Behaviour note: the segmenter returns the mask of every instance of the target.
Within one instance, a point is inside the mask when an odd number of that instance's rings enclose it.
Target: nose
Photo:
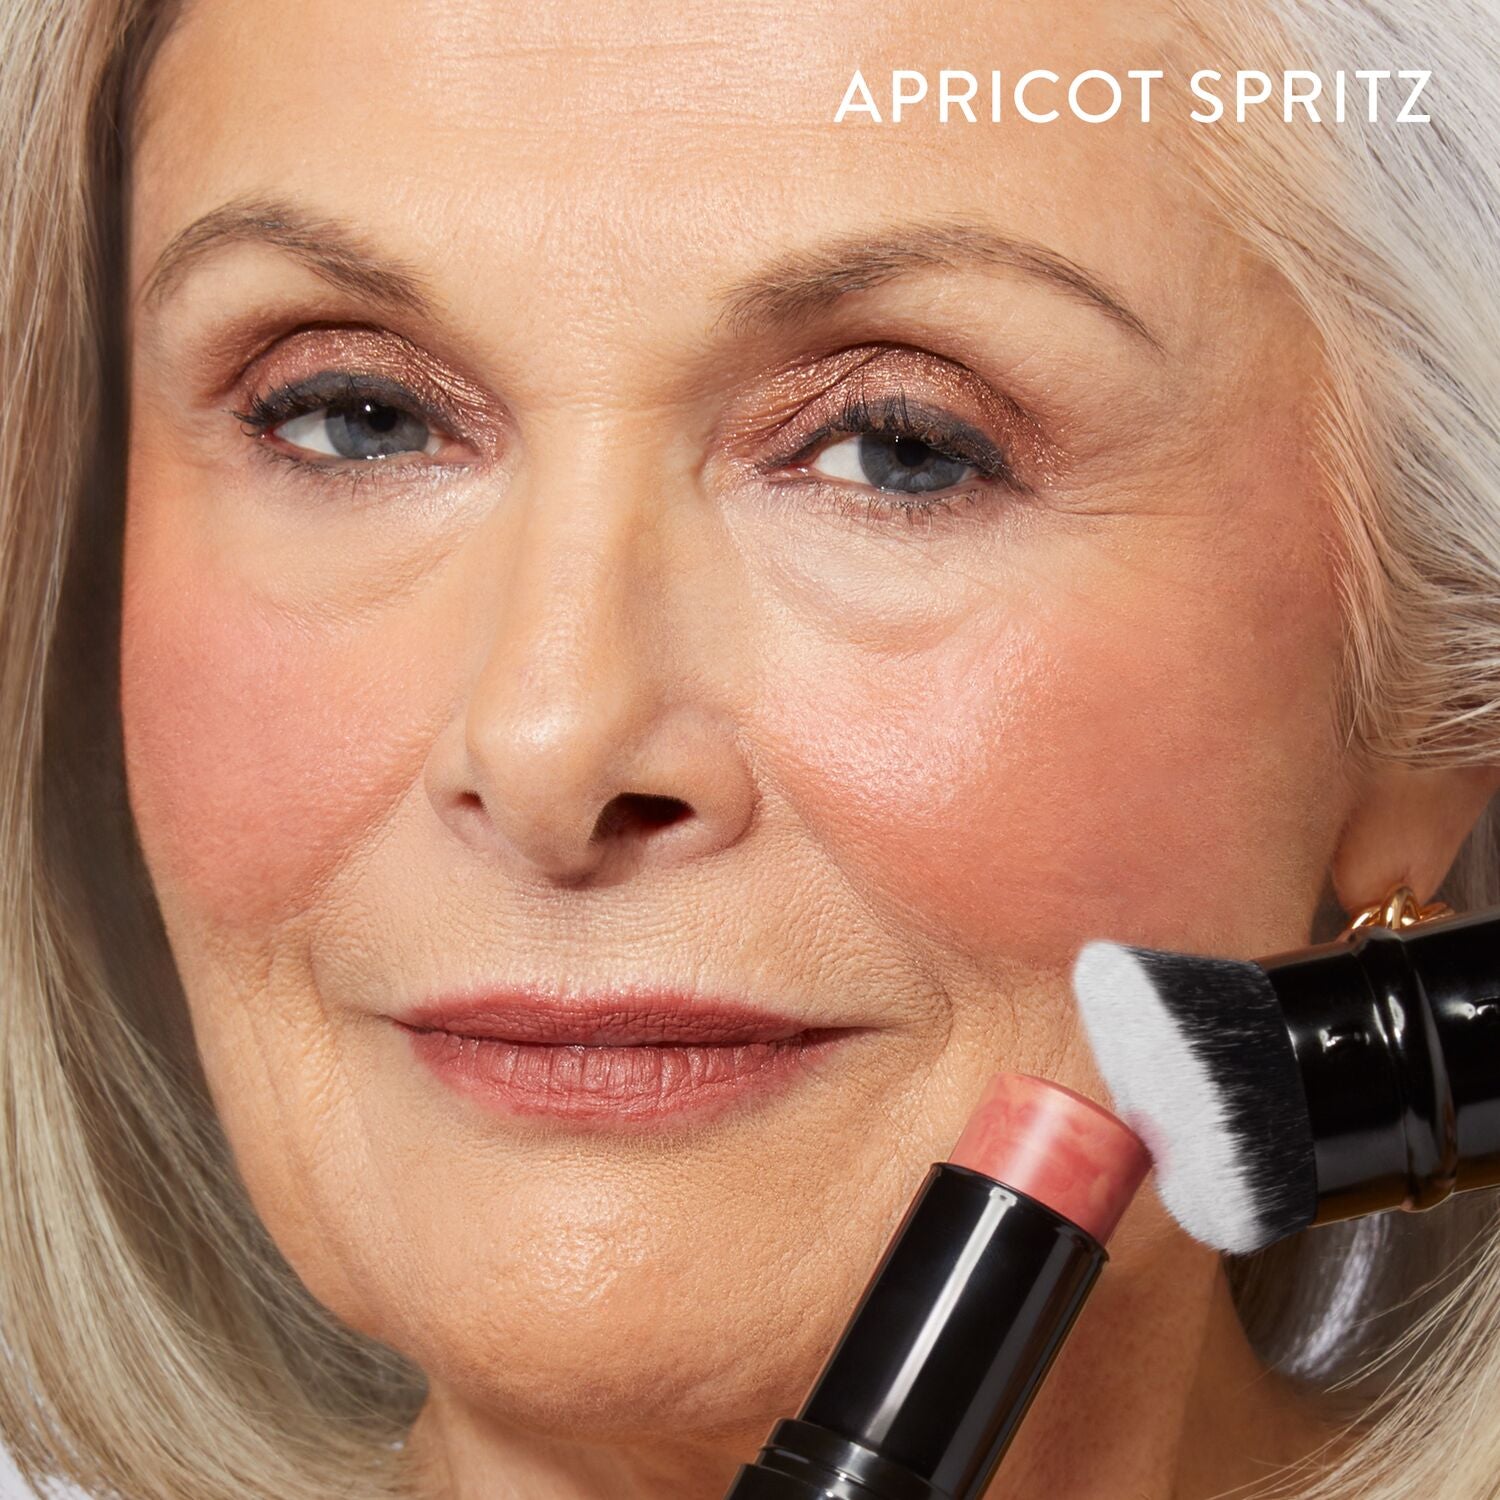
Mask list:
[[[604,884],[626,878],[644,864],[667,865],[705,856],[738,841],[752,818],[756,791],[733,715],[713,689],[704,650],[716,640],[712,619],[700,617],[712,599],[691,584],[691,566],[678,552],[679,580],[671,583],[672,551],[647,500],[580,496],[576,469],[568,496],[535,492],[472,566],[465,586],[474,592],[460,612],[482,635],[466,700],[432,746],[425,773],[428,797],[449,829],[487,856],[510,862],[524,875],[560,885]]]

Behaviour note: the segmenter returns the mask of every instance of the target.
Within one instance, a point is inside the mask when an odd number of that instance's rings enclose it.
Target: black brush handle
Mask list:
[[[1352,938],[1259,960],[1283,1008],[1307,1100],[1312,1128],[1318,1187],[1317,1224],[1394,1208],[1427,1209],[1456,1191],[1500,1185],[1500,910],[1423,921],[1404,929],[1365,927]]]

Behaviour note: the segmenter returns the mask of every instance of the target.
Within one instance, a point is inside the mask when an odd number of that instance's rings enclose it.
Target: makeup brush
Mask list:
[[[1500,909],[1464,915],[1428,915],[1403,888],[1384,907],[1389,925],[1368,919],[1335,941],[1241,962],[1093,940],[1080,949],[1072,982],[1093,1051],[1118,1113],[1152,1152],[1159,1197],[1188,1234],[1221,1250],[1245,1254],[1314,1225],[1392,1209],[1427,1210],[1457,1191],[1500,1185]]]

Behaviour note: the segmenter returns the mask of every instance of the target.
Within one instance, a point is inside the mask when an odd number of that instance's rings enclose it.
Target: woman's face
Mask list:
[[[1092,936],[1246,954],[1303,939],[1347,800],[1333,710],[1339,627],[1314,453],[1313,340],[1288,300],[1170,171],[1171,110],[1107,125],[832,121],[856,64],[886,104],[891,70],[1159,67],[1167,24],[1152,7],[1053,0],[791,4],[386,3],[195,0],[153,67],[133,183],[130,454],[121,681],[130,796],[216,1102],[255,1207],[308,1287],[346,1320],[405,1351],[452,1397],[534,1430],[612,1436],[756,1431],[798,1401],[929,1161],[946,1154],[989,1073],[1018,1068],[1101,1094],[1073,1020],[1066,972]],[[1097,1327],[1129,1330],[1183,1245],[1145,1194],[1118,1241]],[[439,996],[506,991],[498,1041],[464,1043],[397,1024]]]

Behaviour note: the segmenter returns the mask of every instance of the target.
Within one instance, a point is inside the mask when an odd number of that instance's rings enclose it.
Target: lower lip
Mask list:
[[[504,1113],[603,1123],[645,1122],[691,1112],[698,1113],[788,1084],[853,1034],[852,1029],[808,1031],[781,1040],[723,1044],[597,1045],[521,1042],[403,1026],[418,1057],[436,1076],[458,1092]]]

